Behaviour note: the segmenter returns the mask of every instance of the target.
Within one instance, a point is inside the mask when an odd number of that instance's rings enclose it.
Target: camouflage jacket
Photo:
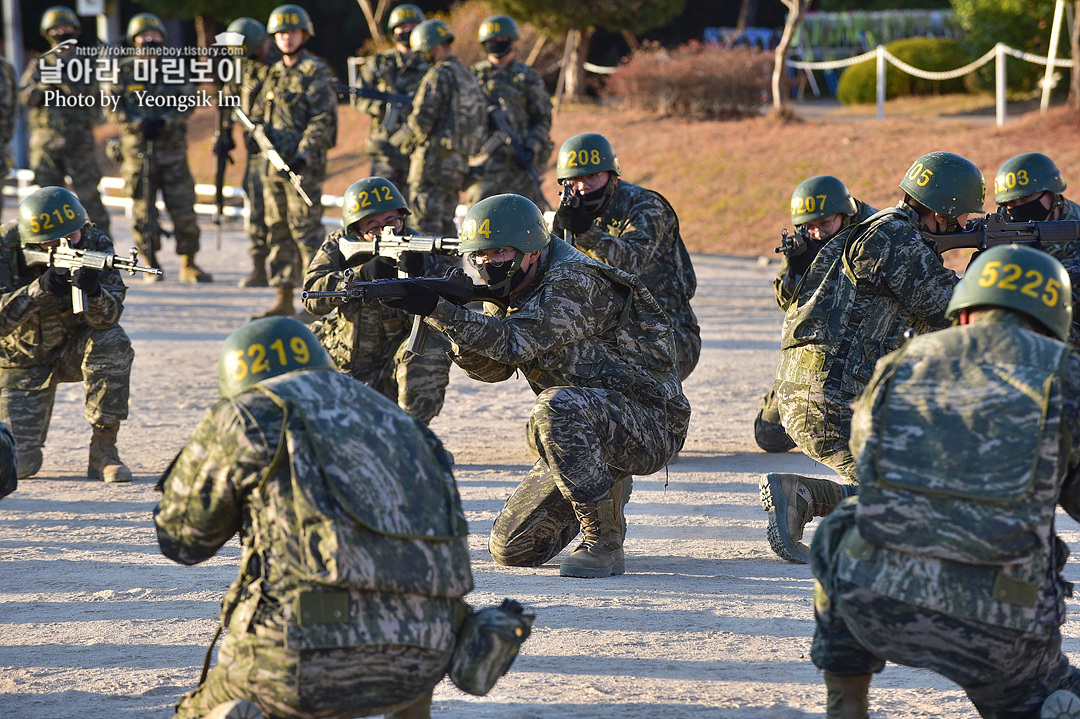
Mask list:
[[[805,274],[797,274],[792,271],[788,257],[783,255],[778,273],[774,283],[774,291],[779,308],[786,311],[791,304],[795,300]],[[843,229],[849,226],[861,223],[877,212],[878,210],[859,200],[855,200],[857,208],[849,223],[832,237],[822,243],[811,240],[807,241],[807,251],[815,254],[820,252],[821,248],[837,237],[843,235]]]
[[[65,351],[72,337],[89,329],[107,329],[118,325],[127,289],[116,269],[101,272],[99,280],[103,291],[96,297],[88,297],[87,312],[73,315],[71,295],[56,297],[43,289],[38,279],[47,269],[44,265],[26,266],[18,236],[17,221],[10,221],[0,228],[0,386],[28,389],[39,389],[48,385],[55,364]],[[89,225],[84,228],[79,248],[114,253],[112,239]]]
[[[371,56],[359,71],[363,84],[384,93],[414,95],[429,67],[419,53],[402,54],[395,49]],[[411,110],[410,106],[396,108],[396,121],[384,124],[388,113],[394,110],[387,103],[357,96],[354,104],[358,110],[371,116],[370,129],[365,151],[370,156],[399,156],[401,151],[389,143],[389,138],[406,120]]]
[[[19,107],[17,100],[17,80],[14,67],[5,59],[0,56],[0,156],[8,168],[13,166],[11,154],[10,143],[14,137],[18,117]]]
[[[256,114],[255,103],[269,72],[270,65],[254,58],[244,57],[241,66],[241,75],[238,82],[234,80],[226,83],[222,89],[224,96],[240,96],[240,108],[252,121],[258,121]],[[239,122],[233,111],[228,110],[225,120],[225,127],[230,134],[233,126]],[[250,133],[245,129],[243,134],[246,138]]]
[[[28,65],[22,76],[19,92],[19,100],[28,107],[28,121],[32,133],[31,143],[54,150],[79,148],[93,151],[94,140],[93,129],[101,117],[100,94],[93,57],[72,56],[79,64],[80,74],[89,66],[89,76],[82,74],[79,81],[71,80],[72,64],[65,59],[59,70],[62,78],[59,82],[42,82],[41,65],[56,66],[60,59],[55,54],[35,61]],[[53,101],[47,104],[46,92],[59,92],[66,97],[82,98],[85,104],[81,106],[66,106]]]
[[[254,109],[253,121],[262,121],[268,138],[287,163],[291,164],[300,155],[307,157],[308,167],[317,174],[325,173],[327,151],[336,144],[337,130],[337,102],[331,71],[324,61],[305,50],[300,50],[292,67],[287,67],[282,59],[271,65]]]
[[[467,526],[448,457],[434,434],[373,390],[334,370],[316,369],[275,376],[211,407],[162,480],[163,496],[154,514],[160,548],[167,557],[188,566],[209,559],[238,531],[242,548],[240,573],[222,602],[223,623],[234,633],[244,633],[252,622],[273,621],[285,624],[289,649],[308,649],[379,644],[406,644],[442,650],[452,649],[454,616],[472,585],[467,542]]]
[[[182,74],[165,73],[164,61],[170,58],[132,56],[120,61],[117,82],[107,86],[106,91],[117,103],[108,109],[109,118],[120,125],[122,151],[128,162],[135,162],[148,148],[142,129],[142,121],[157,118],[164,120],[164,127],[153,143],[155,161],[162,163],[187,162],[187,119],[193,111],[190,101],[196,98],[196,90]]]
[[[17,489],[17,461],[15,440],[9,428],[0,422],[0,499],[11,494]]]
[[[1064,266],[1070,278],[1074,289],[1073,296],[1073,322],[1070,328],[1069,343],[1075,350],[1080,351],[1080,241],[1073,242],[1059,242],[1047,243],[1043,246],[1047,253],[1059,260]],[[1080,221],[1080,205],[1070,200],[1063,198],[1064,202],[1064,210],[1059,220],[1072,221]]]
[[[696,276],[688,253],[681,237],[677,215],[665,198],[658,193],[620,179],[610,202],[604,212],[585,233],[573,236],[573,245],[591,257],[640,278],[674,323],[698,325],[689,303],[696,291]]]
[[[847,229],[820,251],[808,270],[796,302],[788,307],[783,326],[780,363],[776,374],[779,380],[826,388],[853,396],[859,393],[872,376],[876,360],[900,346],[904,332],[911,327],[922,333],[950,326],[944,314],[958,279],[954,272],[944,267],[936,249],[919,235],[919,217],[902,203]]]
[[[486,59],[472,66],[472,71],[476,74],[488,105],[496,104],[504,110],[510,127],[523,146],[534,153],[534,163],[540,168],[544,167],[553,149],[551,138],[552,104],[550,96],[539,73],[527,64],[515,60],[502,67],[495,66]],[[506,166],[514,164],[513,152],[504,139],[486,161]],[[494,134],[495,130],[489,125],[488,132]]]
[[[556,386],[594,387],[620,392],[636,400],[658,406],[665,403],[672,421],[685,421],[690,411],[676,371],[674,338],[668,319],[639,279],[588,257],[554,236],[541,256],[537,275],[506,311],[498,310],[498,315],[481,314],[441,299],[427,322],[447,334],[454,344],[453,359],[472,378],[489,382],[504,381],[520,368],[536,394]]]
[[[479,149],[479,143],[486,132],[486,104],[475,76],[461,64],[456,56],[452,56],[429,68],[417,90],[407,122],[411,137],[402,149],[411,153],[410,183],[418,181],[416,174],[454,176],[467,172],[469,156]]]
[[[1074,439],[1080,436],[1080,360],[1065,343],[1035,332],[1020,314],[998,308],[968,324],[917,337],[880,361],[871,382],[855,404],[851,440],[860,479],[856,525],[858,533],[838,568],[840,577],[903,601],[959,617],[1027,632],[1041,632],[1062,622],[1068,586],[1059,575],[1069,552],[1054,532],[1055,505],[1060,503],[1072,517],[1080,517],[1080,454]]]

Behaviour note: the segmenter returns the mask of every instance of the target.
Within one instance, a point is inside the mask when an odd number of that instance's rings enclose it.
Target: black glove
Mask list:
[[[573,236],[581,234],[589,230],[593,223],[593,219],[586,210],[581,195],[572,195],[570,200],[561,204],[555,214],[553,225],[553,231],[560,237],[567,228]]]
[[[165,122],[164,118],[157,117],[143,119],[141,123],[141,130],[142,134],[146,140],[156,140],[161,134],[165,126]]]
[[[249,154],[254,155],[258,154],[261,150],[257,142],[251,134],[245,132],[244,139],[246,149]]]
[[[39,278],[39,282],[42,288],[47,292],[57,297],[65,297],[70,291],[69,270],[50,266]]]
[[[433,312],[441,296],[435,291],[412,281],[407,286],[409,294],[405,296],[396,298],[385,298],[380,300],[386,307],[402,310],[412,315],[427,316]]]
[[[304,170],[308,164],[308,157],[304,154],[299,154],[295,156],[290,164],[290,168],[295,174],[302,175]]]
[[[534,152],[531,150],[526,148],[522,148],[521,152],[517,153],[514,159],[520,168],[527,169],[532,165],[534,157]]]
[[[100,270],[85,268],[79,268],[72,273],[71,283],[76,287],[82,290],[90,297],[96,297],[100,295],[102,291],[99,281]]]
[[[230,133],[219,133],[215,135],[213,150],[215,155],[220,156],[228,153],[235,148],[235,143]]]
[[[396,263],[392,258],[381,256],[376,256],[360,266],[359,273],[361,280],[370,282],[375,280],[395,278],[398,276]]]
[[[404,270],[407,275],[411,277],[419,277],[424,276],[426,271],[425,260],[425,253],[418,251],[410,251],[406,250],[401,253],[397,264],[398,268]]]

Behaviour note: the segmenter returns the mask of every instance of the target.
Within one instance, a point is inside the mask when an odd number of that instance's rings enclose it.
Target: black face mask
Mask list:
[[[581,196],[586,210],[591,217],[599,217],[605,209],[613,193],[615,184],[613,173],[609,173],[608,179],[604,186]]]
[[[477,268],[477,272],[487,285],[494,296],[502,298],[507,297],[523,283],[526,273],[520,269],[520,256],[517,260],[500,263],[496,265],[491,263],[484,263]]]
[[[164,43],[156,41],[148,41],[140,45],[140,49],[151,51],[147,54],[159,54],[160,50],[164,47]]]
[[[486,53],[497,58],[501,58],[507,55],[512,50],[512,40],[504,38],[500,38],[486,41],[482,44]]]
[[[63,33],[65,34],[53,35],[50,36],[50,40],[54,46],[62,43],[76,38],[76,35],[73,33]]]
[[[1041,221],[1048,220],[1051,210],[1043,206],[1040,196],[1028,202],[1004,210],[1007,218],[1015,222]]]

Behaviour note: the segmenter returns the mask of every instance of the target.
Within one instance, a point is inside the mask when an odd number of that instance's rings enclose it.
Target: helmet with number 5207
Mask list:
[[[220,397],[227,399],[235,397],[253,385],[287,373],[312,369],[336,369],[325,350],[309,329],[302,323],[290,317],[267,317],[254,320],[236,330],[226,338],[219,357],[218,368]]]

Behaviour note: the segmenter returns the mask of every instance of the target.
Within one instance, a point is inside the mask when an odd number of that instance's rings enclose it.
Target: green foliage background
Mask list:
[[[662,26],[682,13],[686,0],[488,0],[488,4],[496,11],[530,23],[550,37],[558,36],[574,28],[583,29],[588,26],[601,26],[614,31],[628,31],[637,35]]]

